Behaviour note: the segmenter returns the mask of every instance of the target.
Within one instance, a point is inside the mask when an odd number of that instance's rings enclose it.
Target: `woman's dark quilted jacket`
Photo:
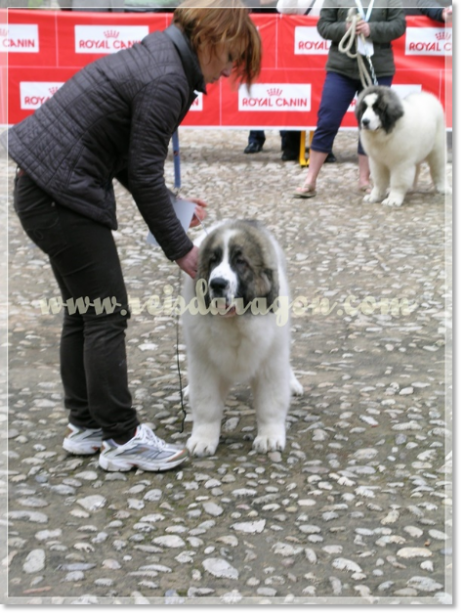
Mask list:
[[[402,36],[406,29],[406,21],[402,0],[384,0],[374,3],[369,22],[371,34],[370,39],[374,46],[374,55],[371,57],[376,77],[392,76],[396,73],[392,45],[392,41]],[[325,0],[317,25],[318,32],[324,38],[332,41],[325,70],[338,73],[350,78],[358,80],[360,78],[357,60],[350,57],[340,52],[338,46],[346,32],[346,20],[351,8],[357,9],[357,4],[355,0]],[[366,13],[371,0],[362,0],[362,5]]]
[[[172,25],[164,31],[152,33],[131,48],[103,58],[88,65],[69,80],[44,104],[32,115],[8,130],[8,153],[31,178],[57,202],[113,229],[117,228],[116,207],[112,181],[115,177],[128,188],[149,228],[170,260],[175,260],[187,254],[193,246],[174,213],[164,179],[164,165],[171,137],[186,114],[195,96],[195,90],[204,92],[204,82],[197,58],[185,37],[177,27]]]

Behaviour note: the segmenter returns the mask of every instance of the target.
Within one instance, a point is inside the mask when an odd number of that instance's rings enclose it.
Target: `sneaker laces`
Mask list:
[[[161,450],[164,450],[166,447],[166,442],[157,436],[155,434],[151,429],[146,426],[143,423],[140,427],[140,432],[139,436],[148,443],[152,444]]]

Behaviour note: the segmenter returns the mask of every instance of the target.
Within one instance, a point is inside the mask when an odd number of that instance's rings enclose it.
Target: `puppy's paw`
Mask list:
[[[290,384],[291,394],[294,396],[302,396],[304,391],[303,387],[299,381],[297,379],[294,374],[292,374]]]
[[[446,184],[438,184],[440,185],[436,185],[436,190],[439,194],[448,195],[452,194],[452,188]]]
[[[381,194],[380,194],[373,189],[371,193],[365,195],[363,199],[363,202],[369,203],[373,203],[380,202],[382,197]]]
[[[398,207],[402,205],[404,198],[398,195],[389,195],[387,198],[382,201],[382,205]]]
[[[186,445],[190,453],[195,456],[199,457],[203,457],[210,456],[214,454],[217,448],[218,444],[218,440],[205,440],[207,439],[191,436],[188,440]]]
[[[260,453],[265,453],[275,451],[283,451],[285,447],[285,434],[278,434],[273,435],[257,436],[253,443],[253,448]]]

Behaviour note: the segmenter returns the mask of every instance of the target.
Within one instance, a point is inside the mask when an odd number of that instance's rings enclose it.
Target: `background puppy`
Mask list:
[[[248,221],[230,221],[218,225],[196,243],[200,245],[199,267],[196,281],[184,275],[183,296],[187,303],[200,305],[199,310],[186,309],[182,317],[187,350],[188,368],[188,391],[193,421],[192,435],[186,443],[190,452],[198,456],[213,455],[218,445],[225,399],[232,385],[250,380],[252,389],[257,421],[257,435],[252,446],[260,452],[282,450],[285,445],[285,422],[292,392],[302,395],[302,388],[290,368],[289,294],[282,251],[273,236],[259,223]],[[277,313],[280,299],[288,308],[286,314]]]
[[[425,162],[429,164],[431,176],[438,193],[446,194],[450,192],[446,179],[446,141],[444,112],[441,104],[435,96],[426,92],[413,93],[402,99],[390,88],[383,86],[372,86],[363,90],[359,97],[355,112],[360,129],[360,138],[365,151],[369,158],[373,187],[372,192],[364,197],[364,201],[371,202],[382,201],[386,205],[401,206],[406,193],[417,181],[420,163]]]

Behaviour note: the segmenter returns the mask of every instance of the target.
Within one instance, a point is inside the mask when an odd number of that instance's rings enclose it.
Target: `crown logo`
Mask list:
[[[107,38],[118,38],[120,33],[116,30],[107,30],[105,31],[104,32],[104,36]]]
[[[54,94],[58,91],[59,87],[60,86],[53,86],[49,88],[49,91],[52,96]]]
[[[451,32],[450,32],[443,30],[438,32],[435,35],[436,39],[440,41],[441,40],[451,40],[452,36]]]
[[[283,91],[281,88],[270,88],[267,90],[267,94],[270,96],[281,96],[281,95]]]

